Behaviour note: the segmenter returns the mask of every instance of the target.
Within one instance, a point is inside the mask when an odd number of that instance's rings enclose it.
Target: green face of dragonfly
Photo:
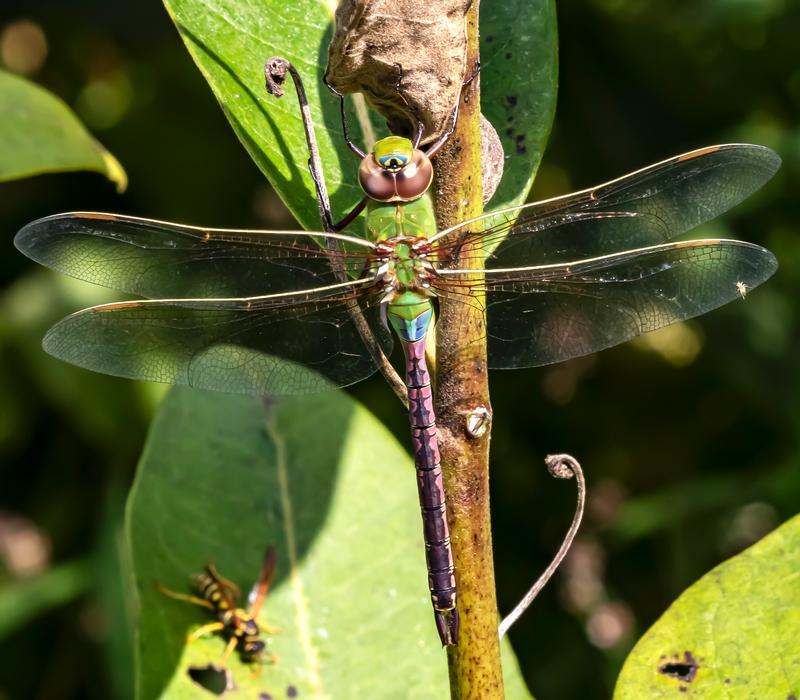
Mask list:
[[[414,151],[412,142],[405,138],[397,136],[390,136],[376,142],[373,149],[373,154],[375,159],[380,166],[388,170],[397,171],[405,167],[411,161]]]

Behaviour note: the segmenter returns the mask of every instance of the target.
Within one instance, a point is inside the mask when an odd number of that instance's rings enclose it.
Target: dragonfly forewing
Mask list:
[[[362,274],[373,247],[369,242],[339,234],[203,228],[112,214],[78,212],[51,216],[30,223],[16,235],[15,244],[25,255],[52,269],[92,283],[151,299],[217,297],[249,297],[328,285],[339,281],[331,256],[350,278]],[[335,243],[340,252],[332,253],[323,249],[326,241]]]

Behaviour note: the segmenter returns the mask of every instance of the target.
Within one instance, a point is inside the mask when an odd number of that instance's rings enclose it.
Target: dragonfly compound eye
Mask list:
[[[415,149],[409,140],[401,137],[388,137],[377,142],[372,152],[363,159],[359,169],[359,180],[362,188],[369,197],[380,202],[405,202],[417,199],[426,192],[432,182],[433,170],[430,161],[422,151]]]

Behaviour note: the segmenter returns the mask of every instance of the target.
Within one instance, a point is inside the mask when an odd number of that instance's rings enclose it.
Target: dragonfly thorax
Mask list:
[[[393,327],[403,341],[417,341],[425,335],[433,316],[433,305],[430,299],[435,296],[430,284],[435,272],[427,257],[431,248],[426,238],[398,236],[378,243],[377,248],[382,260],[377,276],[386,293],[380,305],[385,322]]]
[[[410,140],[395,135],[377,141],[370,153],[363,159],[359,168],[359,181],[363,190],[371,199],[381,202],[408,202],[419,198],[429,189],[433,176],[433,169],[430,160],[421,150],[414,148]]]
[[[435,272],[427,257],[432,249],[426,238],[416,237],[398,236],[377,243],[376,248],[381,264],[377,272],[378,281],[382,284],[387,294],[393,298],[405,292],[415,292],[426,297],[432,296],[430,289],[430,281]]]

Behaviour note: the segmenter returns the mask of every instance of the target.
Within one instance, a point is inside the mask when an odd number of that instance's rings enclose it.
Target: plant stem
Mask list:
[[[451,696],[455,700],[495,700],[504,698],[497,623],[498,619],[495,589],[490,521],[488,464],[489,448],[489,430],[477,435],[468,431],[468,417],[477,409],[486,409],[490,417],[486,355],[484,314],[479,305],[449,302],[442,298],[437,326],[436,412],[439,420],[443,468],[450,530],[456,569],[461,627],[459,645],[448,648]],[[466,89],[456,132],[436,159],[436,190],[437,222],[440,229],[481,214],[480,110],[479,77]],[[476,0],[467,14],[467,74],[471,72],[478,59],[478,4]],[[462,269],[474,269],[481,275],[482,258],[466,248],[460,252],[463,262],[457,258],[448,262]]]

